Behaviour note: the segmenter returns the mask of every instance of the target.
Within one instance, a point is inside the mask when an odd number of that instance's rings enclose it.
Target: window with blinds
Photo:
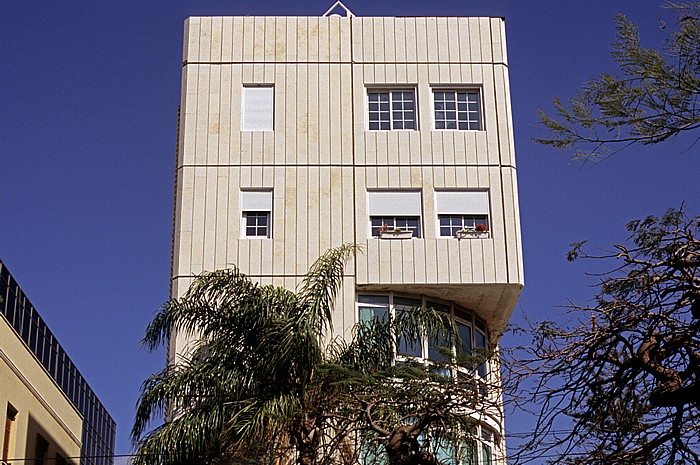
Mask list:
[[[244,86],[242,94],[242,111],[241,122],[243,131],[273,131],[274,109],[274,86]]]
[[[241,238],[271,238],[272,201],[273,198],[271,190],[247,190],[241,192]]]
[[[409,237],[422,238],[421,219],[421,191],[370,191],[367,193],[368,199],[368,208],[370,233],[371,237],[392,238],[395,233],[410,233]]]
[[[488,191],[482,190],[478,191],[436,191],[435,196],[436,211],[438,218],[438,237],[458,237],[464,233],[479,233],[481,237],[486,237],[489,229],[489,200]]]

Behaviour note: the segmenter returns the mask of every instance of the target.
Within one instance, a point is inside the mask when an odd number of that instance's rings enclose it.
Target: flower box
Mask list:
[[[471,229],[466,229],[468,230],[463,229],[456,232],[454,236],[458,239],[484,238],[490,237],[488,231],[479,231]]]
[[[379,237],[382,239],[411,239],[413,236],[413,232],[410,230],[379,230]]]

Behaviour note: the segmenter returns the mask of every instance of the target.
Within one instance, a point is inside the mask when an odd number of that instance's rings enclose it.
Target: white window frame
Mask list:
[[[451,190],[435,190],[435,206],[436,220],[435,227],[436,237],[440,239],[448,239],[459,238],[457,234],[446,236],[442,235],[441,226],[441,217],[445,216],[454,217],[461,217],[464,224],[464,217],[485,217],[485,225],[488,231],[485,233],[473,236],[479,238],[486,238],[490,237],[491,225],[490,202],[490,191],[485,189],[459,190],[449,189]],[[463,230],[472,229],[463,226]]]
[[[274,131],[275,98],[274,85],[267,84],[263,85],[255,84],[247,85],[242,86],[241,99],[241,131],[253,132]],[[258,108],[250,108],[255,104]]]
[[[397,88],[368,87],[365,94],[366,104],[365,118],[366,122],[366,130],[371,132],[392,131],[418,131],[418,117],[417,94],[415,87],[395,87]],[[370,114],[373,113],[370,97],[374,93],[388,93],[389,115],[389,129],[375,128],[371,128]],[[403,102],[403,96],[395,101],[393,94],[404,93],[409,91],[413,96],[413,128],[395,128],[395,123],[401,121],[405,126],[406,119],[402,118],[395,118],[394,102]],[[402,115],[409,110],[402,109],[395,112]],[[381,121],[377,122],[381,125]]]
[[[240,237],[243,239],[271,239],[272,235],[273,215],[272,216],[273,204],[273,191],[270,189],[245,189],[240,191]],[[262,213],[267,212],[267,235],[263,236],[256,235],[252,236],[247,235],[247,227],[248,213]]]
[[[432,87],[431,97],[432,111],[432,128],[436,131],[484,131],[483,94],[480,87],[440,87]],[[436,94],[442,92],[447,93],[451,92],[455,94],[455,128],[438,128],[438,120],[436,117]],[[459,110],[459,98],[457,94],[462,93],[467,94],[467,111]],[[474,102],[469,102],[469,95],[477,95],[477,112],[469,111],[468,104]],[[460,114],[466,113],[468,118],[465,122],[469,127],[465,128],[460,128]],[[475,123],[470,120],[468,116],[473,113],[476,113],[478,119]],[[471,128],[471,124],[478,124],[478,128]],[[447,118],[445,118],[444,122],[448,122]]]

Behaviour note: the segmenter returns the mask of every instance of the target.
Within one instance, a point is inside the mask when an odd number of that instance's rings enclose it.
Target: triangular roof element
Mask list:
[[[339,0],[338,0],[321,16],[325,17],[335,15],[343,16],[348,17],[354,17],[355,15]],[[337,9],[342,9],[345,14],[343,15],[336,12]]]

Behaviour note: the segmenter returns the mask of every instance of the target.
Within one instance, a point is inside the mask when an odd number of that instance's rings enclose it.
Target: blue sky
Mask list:
[[[147,323],[168,296],[176,116],[179,101],[183,20],[192,15],[321,15],[334,1],[285,2],[260,0],[256,2],[200,0],[94,2],[71,0],[2,2],[0,36],[0,255],[118,424],[116,453],[129,453],[129,434],[140,383],[164,364],[164,353],[149,354],[138,345]],[[536,117],[537,108],[551,109],[551,97],[570,97],[586,79],[612,67],[608,46],[614,39],[613,15],[622,11],[639,25],[644,43],[654,47],[662,43],[659,2],[646,0],[611,1],[387,0],[383,1],[349,0],[345,4],[359,16],[505,16],[516,143],[526,284],[513,321],[554,317],[569,298],[581,304],[592,295],[584,264],[568,264],[564,258],[570,242],[588,238],[594,248],[624,241],[626,221],[687,203],[689,212],[697,215],[700,156],[690,137],[651,147],[629,149],[599,164],[572,163],[565,154],[530,142],[541,133]],[[508,432],[521,432],[525,426],[516,419],[507,422]],[[507,335],[503,344],[514,343]]]

